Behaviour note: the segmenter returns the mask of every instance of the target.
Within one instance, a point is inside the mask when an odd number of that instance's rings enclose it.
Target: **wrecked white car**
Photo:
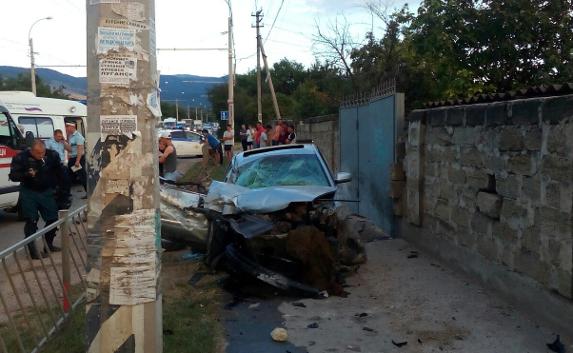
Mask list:
[[[351,177],[348,173],[340,173],[333,177],[317,147],[311,144],[299,144],[258,149],[241,153],[233,158],[224,182],[213,182],[206,196],[165,185],[162,188],[162,237],[168,241],[191,246],[195,250],[206,251],[206,262],[213,267],[223,265],[229,272],[247,274],[275,287],[306,296],[318,296],[323,291],[333,294],[342,293],[340,273],[354,269],[367,260],[360,237],[364,227],[349,227],[347,220],[350,212],[335,209],[337,184],[349,181]],[[360,217],[359,222],[369,223]]]

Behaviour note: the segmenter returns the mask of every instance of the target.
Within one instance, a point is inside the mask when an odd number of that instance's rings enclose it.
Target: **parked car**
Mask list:
[[[170,134],[173,144],[175,147],[178,157],[202,157],[202,142],[203,136],[199,133],[191,131],[179,130],[167,130]],[[167,131],[165,130],[158,132],[161,133]]]

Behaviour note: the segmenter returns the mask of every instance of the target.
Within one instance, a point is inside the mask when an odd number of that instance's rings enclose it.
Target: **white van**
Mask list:
[[[32,92],[14,91],[0,91],[0,209],[16,208],[18,200],[19,183],[11,182],[8,178],[12,158],[21,150],[26,148],[26,133],[32,133],[34,138],[48,139],[52,137],[55,129],[60,129],[66,136],[65,124],[71,122],[76,124],[78,130],[85,137],[87,106],[78,102],[60,99],[36,97]]]
[[[55,129],[60,129],[66,135],[65,128],[65,124],[69,122],[75,123],[79,132],[85,137],[87,108],[84,104],[75,101],[60,99],[37,97],[31,92],[23,91],[0,91],[0,99],[11,114],[12,118],[19,128],[23,128],[25,132],[23,132],[24,137],[28,131],[32,132],[35,138],[48,139],[52,137]]]

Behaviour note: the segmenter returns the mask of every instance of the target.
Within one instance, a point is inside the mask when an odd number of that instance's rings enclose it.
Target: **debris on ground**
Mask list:
[[[253,303],[255,304],[250,304],[248,307],[248,309],[252,309],[250,310],[258,308],[260,305],[260,303]]]
[[[306,305],[304,303],[300,302],[293,302],[292,305],[296,307],[306,308]]]
[[[566,351],[564,344],[560,341],[560,335],[557,335],[555,340],[551,343],[547,343],[547,347],[553,352],[560,353],[565,353]]]
[[[368,327],[363,327],[363,330],[369,332],[376,333],[377,331],[375,329]]]
[[[182,255],[181,256],[181,260],[186,261],[194,262],[195,261],[200,261],[204,259],[205,258],[205,254],[191,251],[189,252],[187,252]]]
[[[412,250],[407,257],[409,259],[419,258],[418,257],[419,254],[418,251]]]
[[[407,341],[397,342],[393,340],[392,339],[392,344],[399,348],[400,348],[408,344],[408,342]]]
[[[308,325],[307,324],[307,328],[314,329],[319,327],[319,324],[315,322],[313,323],[312,323]]]
[[[286,342],[288,339],[288,333],[286,329],[282,328],[276,328],[271,332],[271,336],[274,341],[279,342]]]

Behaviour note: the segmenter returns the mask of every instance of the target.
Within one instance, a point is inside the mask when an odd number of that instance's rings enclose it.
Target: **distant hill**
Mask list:
[[[168,101],[174,103],[177,98],[182,106],[191,105],[198,105],[201,103],[206,106],[209,106],[207,95],[208,90],[215,84],[226,84],[227,80],[226,76],[222,77],[209,77],[181,74],[179,75],[161,75],[161,80],[160,85],[162,101]],[[85,77],[76,77],[59,72],[55,70],[43,68],[38,68],[36,71],[39,77],[52,87],[57,88],[64,85],[66,93],[85,96],[87,93],[87,82]],[[24,68],[8,66],[0,66],[0,75],[7,76],[15,76],[21,73],[27,72],[29,68]]]

